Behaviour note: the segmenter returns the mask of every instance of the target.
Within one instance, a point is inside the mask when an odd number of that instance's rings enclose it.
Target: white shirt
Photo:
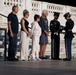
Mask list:
[[[37,22],[33,22],[32,24],[31,35],[38,36],[42,35],[41,34],[41,28]]]

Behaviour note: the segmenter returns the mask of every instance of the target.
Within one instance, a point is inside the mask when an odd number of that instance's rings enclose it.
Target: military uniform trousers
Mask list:
[[[59,59],[59,54],[60,44],[60,40],[59,36],[55,35],[55,38],[53,39],[51,39],[51,59]]]
[[[71,59],[72,54],[71,53],[71,48],[72,42],[72,38],[65,38],[65,44],[66,56],[67,59]]]

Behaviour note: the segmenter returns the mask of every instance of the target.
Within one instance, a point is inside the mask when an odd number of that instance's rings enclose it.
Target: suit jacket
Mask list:
[[[60,37],[60,22],[59,21],[54,19],[54,20],[51,21],[50,24],[51,38],[52,39],[54,39],[57,35],[59,39]],[[57,34],[58,35],[55,34],[56,32]]]

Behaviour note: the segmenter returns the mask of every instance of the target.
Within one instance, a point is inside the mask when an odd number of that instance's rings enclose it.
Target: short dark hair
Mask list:
[[[40,18],[40,16],[36,14],[34,16],[34,21],[38,20],[36,19],[39,18]]]
[[[14,11],[17,6],[18,8],[18,5],[14,5],[12,8],[12,11]]]

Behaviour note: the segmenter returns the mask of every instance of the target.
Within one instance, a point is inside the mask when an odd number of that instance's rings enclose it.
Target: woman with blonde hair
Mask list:
[[[23,12],[23,18],[21,20],[21,54],[20,59],[23,61],[28,60],[29,50],[29,33],[30,35],[28,27],[29,23],[27,20],[29,16],[29,14],[28,10],[25,9]]]

